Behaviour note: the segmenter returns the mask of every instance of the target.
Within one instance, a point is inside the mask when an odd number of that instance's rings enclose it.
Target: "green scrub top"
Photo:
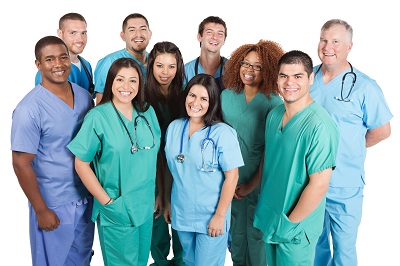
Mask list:
[[[221,102],[223,117],[224,121],[233,127],[237,133],[240,147],[244,162],[244,166],[239,168],[239,179],[238,184],[249,182],[259,167],[264,150],[265,144],[264,134],[265,130],[265,123],[268,113],[276,106],[282,104],[282,100],[277,94],[272,94],[269,100],[265,94],[257,93],[253,99],[247,103],[244,91],[238,93],[230,89],[225,89],[221,94]]]
[[[330,168],[334,168],[338,145],[339,133],[335,123],[326,110],[315,102],[306,107],[289,120],[282,130],[282,121],[285,110],[284,104],[271,111],[267,119],[265,136],[266,142],[266,147],[262,177],[261,191],[255,214],[254,226],[264,232],[264,241],[268,243],[283,243],[296,241],[296,236],[305,230],[308,237],[313,238],[318,237],[322,231],[324,216],[325,198],[309,216],[299,223],[292,223],[287,217],[297,203],[302,192],[309,181],[309,175]]]
[[[136,119],[137,123],[136,135],[134,131],[135,119],[137,115],[137,111],[133,109],[132,122],[119,113],[129,131],[133,142],[140,147],[152,146],[153,142],[152,131],[154,136],[155,146],[150,149],[140,149],[135,153],[131,153],[131,142],[127,133],[110,102],[104,104],[97,106],[87,114],[80,130],[68,147],[74,155],[86,162],[92,162],[99,182],[111,198],[115,199],[115,202],[109,205],[102,205],[95,199],[92,217],[93,222],[97,220],[102,226],[118,225],[123,226],[139,226],[152,217],[155,201],[154,197],[157,155],[160,147],[160,139],[161,133],[157,118],[152,107],[142,114],[148,121],[151,131],[143,118]]]

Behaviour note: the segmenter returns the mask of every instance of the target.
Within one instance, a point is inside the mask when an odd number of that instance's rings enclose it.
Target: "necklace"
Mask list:
[[[129,138],[132,146],[131,147],[131,153],[133,154],[139,150],[136,148],[132,139],[132,137],[130,133],[122,119],[117,109],[112,101],[111,102],[111,103],[117,115],[125,130],[128,135]]]

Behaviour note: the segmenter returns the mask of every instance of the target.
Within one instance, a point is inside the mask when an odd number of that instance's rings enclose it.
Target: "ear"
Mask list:
[[[198,32],[197,37],[197,39],[200,43],[202,38],[202,37]]]
[[[347,53],[348,55],[351,50],[353,45],[353,42],[350,42],[348,45],[347,49]]]
[[[120,36],[123,41],[125,42],[125,35],[123,31],[121,33],[120,31]]]
[[[62,37],[63,33],[61,29],[57,29],[57,33],[58,37],[62,39]]]
[[[35,64],[38,70],[40,70],[41,66],[40,62],[38,61],[40,60],[35,59]]]
[[[313,84],[315,75],[313,71],[310,75],[309,80],[310,86]]]

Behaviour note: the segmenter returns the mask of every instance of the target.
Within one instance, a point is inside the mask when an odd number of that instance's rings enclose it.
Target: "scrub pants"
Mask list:
[[[94,230],[95,224],[91,221],[91,217],[93,205],[93,198],[84,198],[80,200],[56,207],[48,207],[57,214],[61,222],[58,228],[52,231],[45,231],[39,228],[36,215],[31,204],[29,204],[30,234],[30,238],[32,258],[32,266],[68,266],[77,265],[90,266],[94,236]]]
[[[268,262],[268,266],[310,266],[314,265],[315,248],[318,238],[310,239],[304,232],[299,236],[301,242],[297,243],[293,243],[289,242],[287,243],[271,244],[267,243],[265,246],[266,254]],[[318,266],[326,266],[322,264]]]
[[[168,266],[172,265],[177,266],[184,266],[185,264],[182,258],[182,247],[176,230],[171,228],[172,234],[172,247],[174,256],[171,261],[167,259],[168,255],[170,251],[170,241],[171,237],[169,233],[169,224],[165,222],[164,216],[162,215],[154,220],[152,237],[151,246],[151,255],[154,261],[155,262],[149,265],[160,266]]]
[[[254,216],[256,206],[258,198],[258,189],[255,190],[242,199],[241,200],[233,199],[232,203],[231,220],[231,226],[230,230],[231,238],[231,243],[230,248],[233,266],[266,266],[267,264],[265,249],[265,243],[262,238],[263,232],[253,226]]]
[[[104,263],[105,266],[146,266],[148,261],[150,250],[150,246],[152,234],[153,216],[140,226],[102,226],[97,223],[98,232]]]
[[[226,233],[217,237],[212,237],[207,234],[192,232],[178,231],[179,238],[181,242],[183,250],[183,259],[187,266],[225,266],[226,251],[227,247],[228,233]]]
[[[325,216],[323,231],[317,243],[315,261],[314,265],[318,266],[322,265],[327,266],[334,265],[338,266],[357,265],[356,243],[358,228],[361,221],[363,197],[363,188],[339,188],[329,187],[327,194]],[[331,253],[330,240],[329,235],[331,235],[333,244],[333,257]]]

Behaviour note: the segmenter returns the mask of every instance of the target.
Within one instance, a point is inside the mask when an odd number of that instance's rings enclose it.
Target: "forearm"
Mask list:
[[[391,130],[390,123],[388,123],[384,125],[375,129],[368,130],[365,137],[366,141],[366,148],[371,147],[377,144],[383,140],[389,137],[391,133]]]
[[[31,162],[36,155],[19,152],[12,151],[13,168],[19,183],[24,193],[31,204],[36,213],[48,208],[41,194],[38,183],[36,175],[31,165]]]
[[[106,192],[99,182],[92,169],[89,162],[85,162],[76,157],[75,160],[75,168],[80,178],[85,186],[92,195],[102,204],[106,204],[110,201],[110,197]]]
[[[317,173],[310,175],[310,181],[305,188],[301,194],[299,200],[292,211],[288,217],[290,221],[295,222],[300,222],[313,212],[318,206],[324,198],[328,189],[330,177],[332,172],[332,168],[330,168]]]
[[[173,179],[168,167],[166,165],[164,180],[163,184],[164,202],[165,206],[170,206],[171,200],[171,195],[172,185]]]
[[[233,169],[225,172],[225,180],[223,184],[219,201],[215,214],[219,216],[224,217],[226,214],[227,210],[228,210],[233,198],[238,179],[238,167]]]

